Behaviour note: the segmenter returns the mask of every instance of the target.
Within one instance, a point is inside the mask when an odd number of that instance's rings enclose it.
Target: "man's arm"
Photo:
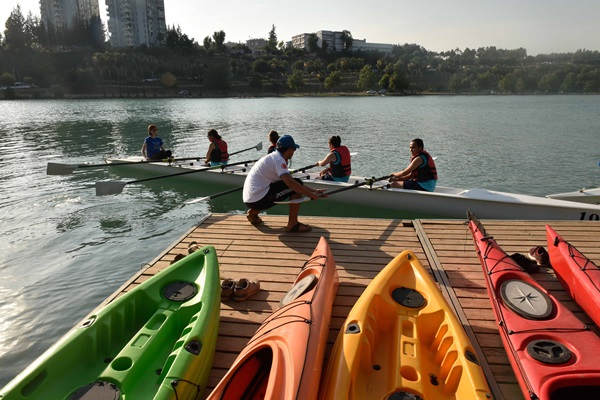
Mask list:
[[[292,178],[291,174],[282,174],[281,177],[282,181],[291,189],[295,192],[309,197],[314,200],[318,199],[318,198],[322,197],[321,194],[325,190],[321,189],[314,189],[299,183]]]

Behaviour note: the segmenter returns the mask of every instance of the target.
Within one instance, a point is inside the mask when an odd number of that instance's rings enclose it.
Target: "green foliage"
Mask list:
[[[289,87],[297,92],[298,88],[304,85],[303,75],[302,71],[296,70],[289,77],[287,81],[287,83]]]
[[[13,85],[16,80],[15,79],[13,75],[7,72],[0,74],[0,85],[5,86],[9,86]]]
[[[375,87],[376,77],[370,65],[365,65],[362,69],[359,74],[359,78],[357,84],[358,88],[364,90],[368,89],[372,89]]]
[[[227,90],[231,87],[230,78],[230,70],[228,64],[215,64],[208,67],[204,72],[204,76],[203,87],[210,90]]]

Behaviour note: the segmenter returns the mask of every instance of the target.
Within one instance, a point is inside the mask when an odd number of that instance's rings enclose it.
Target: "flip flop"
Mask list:
[[[288,229],[286,229],[286,232],[292,233],[293,232],[303,233],[312,231],[312,227],[309,225],[298,222],[292,228]]]

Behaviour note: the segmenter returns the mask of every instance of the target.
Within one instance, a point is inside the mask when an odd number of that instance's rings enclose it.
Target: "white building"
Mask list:
[[[166,37],[166,26],[164,0],[106,0],[108,23],[109,39],[113,47],[127,47],[132,46],[136,47],[144,44],[148,46],[157,46],[165,43]]]
[[[326,41],[328,51],[342,51],[344,48],[343,31],[328,31],[322,30],[315,33],[317,37],[317,46],[323,49],[323,45]],[[352,45],[349,50],[352,51],[377,51],[386,54],[392,54],[393,44],[371,43],[366,42],[366,39],[361,40],[357,39],[353,39]],[[312,33],[303,33],[292,37],[292,44],[293,48],[308,49],[308,40],[311,34]]]
[[[100,17],[98,0],[40,0],[40,7],[41,19],[45,26],[57,29],[63,29],[71,27],[74,21],[78,20],[83,21],[88,21],[93,17]]]

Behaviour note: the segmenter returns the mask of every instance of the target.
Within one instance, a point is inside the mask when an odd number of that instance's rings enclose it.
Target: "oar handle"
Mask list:
[[[304,167],[293,170],[290,171],[291,175],[292,174],[299,172],[303,172],[308,169],[318,166],[318,164],[316,163]]]
[[[389,179],[391,175],[388,175],[377,178],[373,177],[374,178],[368,178],[366,179],[362,182],[358,182],[350,186],[337,189],[325,193],[327,196],[352,189],[360,186],[371,185],[375,182],[387,179]]]

